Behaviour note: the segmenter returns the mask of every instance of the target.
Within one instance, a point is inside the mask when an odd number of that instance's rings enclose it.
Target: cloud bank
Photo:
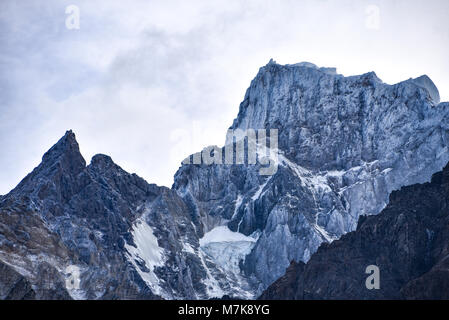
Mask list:
[[[447,57],[449,38],[448,1],[438,1],[352,1],[348,0],[258,1],[215,0],[211,1],[73,1],[50,0],[25,1],[3,0],[0,4],[0,158],[0,194],[5,194],[39,163],[43,153],[69,129],[74,129],[87,162],[96,153],[107,153],[126,170],[135,172],[150,182],[170,186],[174,172],[186,156],[212,144],[223,145],[226,132],[237,112],[246,89],[260,67],[273,58],[279,63],[312,62],[320,66],[336,67],[344,75],[359,74],[374,70],[384,82],[393,83],[424,74],[428,74],[439,88],[442,102],[449,99],[449,64]],[[80,8],[80,30],[67,30],[65,9],[69,4]]]

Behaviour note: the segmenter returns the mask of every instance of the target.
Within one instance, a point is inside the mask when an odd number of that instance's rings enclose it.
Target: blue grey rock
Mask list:
[[[330,242],[355,229],[360,216],[377,214],[386,206],[389,194],[402,186],[426,182],[448,162],[449,103],[439,103],[438,90],[426,76],[392,85],[384,84],[373,72],[358,76],[344,77],[333,68],[321,68],[309,63],[282,66],[272,60],[262,67],[248,89],[231,129],[278,129],[277,171],[271,176],[260,175],[261,164],[231,164],[227,165],[183,164],[176,174],[172,189],[159,187],[125,171],[105,155],[95,155],[88,166],[81,155],[74,134],[70,131],[44,155],[41,163],[7,195],[0,197],[0,262],[24,284],[17,287],[17,297],[95,299],[205,299],[224,296],[247,298],[255,297],[283,274],[292,260],[306,262],[323,242]],[[0,277],[0,292],[11,290],[11,284],[3,284]],[[80,283],[75,289],[70,283]]]
[[[385,84],[372,72],[358,76],[346,77],[308,63],[282,66],[271,61],[257,73],[247,92],[231,129],[279,129],[279,170],[274,176],[266,178],[257,175],[258,166],[213,166],[183,165],[175,176],[174,188],[189,202],[204,229],[209,230],[223,219],[231,229],[248,235],[256,231],[261,233],[256,245],[245,260],[243,271],[259,292],[279,277],[292,260],[306,262],[323,241],[330,242],[355,229],[359,216],[379,213],[387,203],[390,192],[402,186],[429,181],[433,173],[441,170],[449,159],[448,146],[449,103],[439,103],[438,90],[426,76],[392,85]]]
[[[148,183],[137,175],[126,172],[105,155],[95,155],[88,166],[81,155],[73,132],[69,131],[43,156],[42,163],[29,174],[20,184],[0,201],[0,260],[9,265],[36,289],[36,299],[61,298],[92,299],[205,299],[211,296],[237,292],[230,285],[236,286],[235,280],[230,279],[199,251],[199,239],[194,226],[191,222],[191,214],[188,207],[175,191]],[[74,267],[78,270],[77,279],[79,287],[74,288],[66,283]],[[152,261],[156,254],[152,251],[158,251],[161,264]]]

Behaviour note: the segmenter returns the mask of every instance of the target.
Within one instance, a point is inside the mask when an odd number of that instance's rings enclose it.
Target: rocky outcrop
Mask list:
[[[430,183],[411,185],[391,194],[389,204],[378,216],[360,217],[357,230],[346,235],[330,244],[323,244],[306,264],[292,262],[285,275],[272,284],[259,299],[449,299],[449,164],[443,171],[434,175]],[[379,289],[368,289],[365,282],[369,274],[364,273],[369,265],[378,266],[380,273]]]
[[[168,299],[181,298],[197,299],[237,292],[230,285],[236,286],[210,260],[199,252],[199,239],[191,219],[190,211],[178,194],[170,189],[149,184],[137,175],[125,172],[106,155],[95,155],[88,167],[81,155],[73,132],[68,131],[64,137],[43,156],[42,163],[13,190],[0,201],[0,259],[9,265],[33,286],[37,288],[35,298],[116,299]],[[72,281],[74,271],[79,288],[67,282]],[[158,252],[158,261],[154,261],[154,251]],[[5,292],[11,286],[5,285]]]

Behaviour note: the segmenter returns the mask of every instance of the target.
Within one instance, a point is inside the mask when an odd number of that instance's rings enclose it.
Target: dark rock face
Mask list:
[[[129,266],[119,247],[120,242],[124,239],[133,220],[135,204],[128,197],[134,196],[138,200],[146,196],[146,190],[137,192],[140,180],[130,175],[124,176],[120,183],[128,185],[127,192],[122,197],[116,185],[108,185],[109,179],[113,181],[117,174],[123,173],[119,167],[95,161],[88,168],[81,155],[74,134],[70,131],[43,156],[42,163],[29,174],[18,186],[2,199],[0,219],[1,234],[4,240],[0,247],[2,260],[17,268],[38,290],[36,298],[48,299],[75,298],[95,298],[108,297],[108,291],[119,291],[122,298],[154,298],[152,292],[144,294],[136,281],[126,281],[126,285],[120,284],[125,279],[134,279],[135,270]],[[70,273],[67,268],[75,265],[80,271],[81,283],[79,288],[68,290],[66,280]],[[99,178],[98,170],[111,170]]]
[[[323,244],[306,264],[292,262],[284,275],[274,283],[261,295],[260,299],[449,299],[449,165],[442,171],[434,175],[430,183],[412,185],[391,193],[389,205],[378,215],[360,218],[356,231],[347,234],[330,244]],[[380,289],[367,290],[364,282],[368,276],[365,272],[368,265],[376,265],[380,272]]]
[[[5,300],[24,300],[35,299],[36,295],[34,291],[31,286],[30,282],[24,277],[10,267],[4,264],[5,263],[0,263],[0,299]]]
[[[136,175],[125,172],[106,155],[95,155],[88,167],[81,155],[73,132],[68,131],[64,137],[44,155],[41,164],[7,195],[0,199],[0,260],[14,267],[8,274],[15,269],[22,278],[12,278],[15,283],[0,283],[5,298],[14,293],[14,298],[61,299],[170,299],[177,298],[192,299],[209,298],[211,287],[203,282],[210,277],[224,292],[234,293],[235,284],[206,257],[200,252],[197,231],[191,221],[191,214],[188,207],[177,193],[167,188],[150,184]],[[68,283],[74,267],[76,268],[79,287],[74,288]],[[26,291],[30,285],[37,290]]]

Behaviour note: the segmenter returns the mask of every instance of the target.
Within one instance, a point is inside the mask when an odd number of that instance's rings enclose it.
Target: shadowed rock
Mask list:
[[[435,174],[430,183],[408,186],[392,193],[387,207],[378,216],[361,217],[356,231],[347,234],[330,244],[323,244],[306,264],[292,262],[284,276],[277,280],[261,295],[260,299],[449,299],[449,164],[443,171]],[[376,265],[380,271],[380,289],[368,290],[364,284],[368,275],[365,271],[368,265]]]

